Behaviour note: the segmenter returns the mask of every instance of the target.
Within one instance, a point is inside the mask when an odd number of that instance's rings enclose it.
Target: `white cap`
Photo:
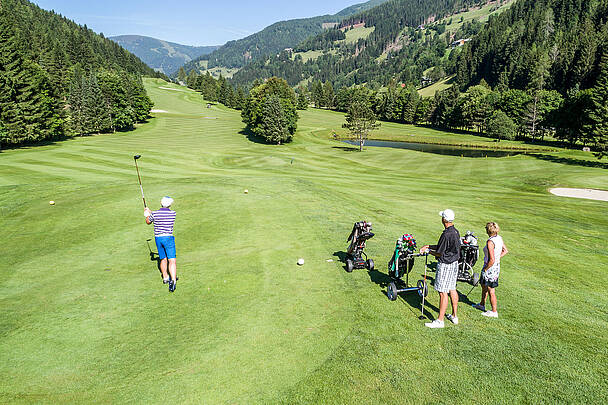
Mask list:
[[[454,212],[450,209],[446,209],[444,210],[439,212],[439,215],[447,222],[453,222],[455,218],[455,216]]]
[[[161,206],[167,208],[165,207],[169,207],[173,204],[174,200],[171,197],[167,196],[166,196],[161,199]]]

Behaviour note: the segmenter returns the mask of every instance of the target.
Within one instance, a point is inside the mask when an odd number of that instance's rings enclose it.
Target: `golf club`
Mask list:
[[[467,299],[468,297],[468,296],[479,283],[479,280],[475,285],[474,283],[472,287],[469,291],[465,296]]]
[[[147,245],[150,253],[150,257],[151,261],[155,261],[156,259],[155,257],[156,253],[152,251],[151,246],[150,248],[150,243],[151,239],[147,239]]]
[[[421,314],[419,318],[420,320],[427,319],[424,315],[424,311],[425,295],[426,295],[423,290],[422,299],[421,310]],[[423,288],[426,288],[427,267],[428,261],[428,252],[425,256],[425,268],[424,277]]]
[[[137,162],[138,159],[141,158],[141,155],[135,155],[133,156],[137,172],[140,189],[143,201],[144,207],[147,208],[147,205],[145,199],[143,188],[139,172]]]

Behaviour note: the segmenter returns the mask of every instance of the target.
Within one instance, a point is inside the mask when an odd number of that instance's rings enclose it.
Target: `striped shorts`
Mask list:
[[[458,261],[448,264],[439,262],[437,265],[436,278],[435,277],[434,287],[436,291],[441,292],[448,292],[456,289],[456,284],[458,272]]]

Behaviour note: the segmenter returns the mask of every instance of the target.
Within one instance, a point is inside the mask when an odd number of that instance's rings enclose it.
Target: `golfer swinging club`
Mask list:
[[[155,241],[157,246],[159,258],[161,259],[160,266],[164,284],[169,284],[169,292],[175,291],[177,278],[176,273],[176,255],[175,240],[173,234],[173,229],[176,216],[176,212],[170,209],[174,201],[171,197],[166,196],[161,199],[161,209],[153,211],[146,207],[144,211],[145,220],[148,225],[154,222],[154,227]],[[169,264],[169,275],[167,271],[167,261]]]
[[[458,300],[458,294],[456,290],[456,286],[458,270],[458,262],[460,255],[460,235],[453,223],[455,216],[454,212],[450,209],[446,209],[438,214],[442,217],[442,222],[445,229],[441,235],[437,245],[427,245],[422,247],[420,251],[422,253],[428,252],[432,255],[438,258],[436,277],[434,284],[434,288],[438,291],[440,298],[439,314],[437,318],[431,322],[424,325],[430,328],[444,328],[444,316],[447,309],[448,301],[448,292],[450,297],[452,306],[452,315],[445,316],[454,324],[458,324],[457,310]]]

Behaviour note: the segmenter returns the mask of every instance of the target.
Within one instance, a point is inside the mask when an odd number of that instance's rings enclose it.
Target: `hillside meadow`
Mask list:
[[[543,151],[502,158],[466,158],[387,148],[368,148],[362,153],[331,138],[332,129],[340,133],[344,115],[322,110],[303,110],[294,142],[282,146],[264,145],[246,134],[238,112],[216,105],[209,109],[197,93],[159,80],[146,79],[145,86],[159,113],[132,132],[76,138],[58,143],[0,151],[0,226],[4,231],[0,272],[0,402],[7,403],[352,403],[605,403],[608,399],[608,315],[606,235],[608,203],[558,197],[546,191],[554,186],[608,189],[607,164],[578,151]],[[498,294],[500,319],[486,319],[469,306],[480,298],[479,287],[465,298],[471,286],[461,283],[460,325],[447,324],[444,330],[430,330],[418,319],[421,304],[416,294],[403,294],[395,303],[386,299],[386,265],[399,235],[412,232],[420,245],[435,242],[443,229],[437,212],[448,207],[456,211],[456,226],[462,233],[472,229],[484,242],[483,227],[489,219],[498,222],[511,253],[504,257]],[[178,281],[176,293],[168,294],[146,243],[154,235],[145,223],[133,157],[142,154],[139,164],[147,200],[154,209],[164,194],[175,198]],[[368,242],[367,254],[376,261],[376,271],[357,270],[348,274],[340,262],[353,221],[372,220],[376,236]],[[447,134],[410,126],[383,123],[378,133],[392,139],[427,139],[479,143],[488,141],[471,135]],[[437,316],[438,296],[431,290],[426,313],[430,320]],[[423,270],[422,260],[414,266],[414,281]],[[295,265],[299,257],[306,259],[304,267]]]

